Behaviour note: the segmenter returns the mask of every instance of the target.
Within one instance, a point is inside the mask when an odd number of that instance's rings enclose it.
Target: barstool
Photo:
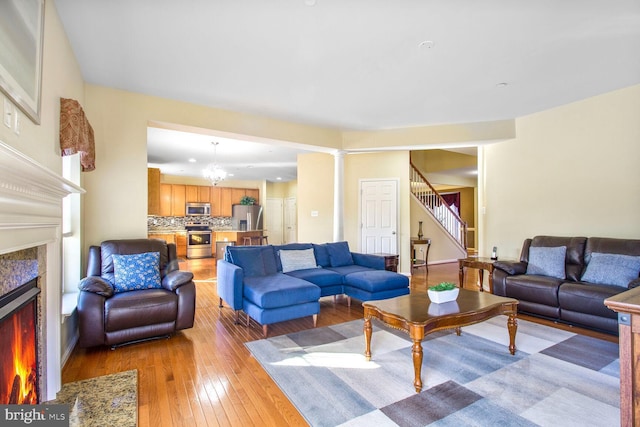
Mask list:
[[[252,245],[252,237],[248,236],[244,236],[246,237],[243,237],[243,245]]]
[[[260,245],[268,245],[268,236],[261,236],[259,237],[260,241]]]

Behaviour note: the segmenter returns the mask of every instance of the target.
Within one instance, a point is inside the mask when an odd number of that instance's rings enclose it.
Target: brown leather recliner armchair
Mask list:
[[[194,322],[196,292],[192,272],[180,271],[177,260],[175,244],[167,244],[164,240],[154,239],[105,240],[100,246],[91,246],[88,255],[87,275],[79,284],[80,293],[77,308],[79,316],[79,343],[81,347],[90,347],[104,345],[116,346],[170,335],[179,330],[191,328]],[[139,254],[158,251],[161,288],[114,292],[115,274],[113,254],[126,255]]]

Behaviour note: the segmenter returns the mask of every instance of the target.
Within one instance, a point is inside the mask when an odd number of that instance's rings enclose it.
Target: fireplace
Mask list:
[[[35,404],[40,403],[39,395],[39,373],[37,335],[37,297],[41,290],[37,286],[37,278],[0,297],[0,404]]]
[[[62,257],[61,253],[62,241],[62,198],[73,193],[83,193],[84,190],[10,146],[0,141],[0,236],[0,297],[6,306],[8,297],[17,300],[16,295],[21,292],[31,294],[31,301],[21,301],[17,303],[27,316],[33,316],[34,326],[32,330],[36,354],[35,359],[26,364],[35,363],[36,387],[35,391],[37,402],[53,400],[61,387],[61,339]],[[3,379],[0,383],[0,404],[5,402],[6,388]],[[19,381],[28,383],[32,373],[23,371]],[[35,284],[19,292],[12,291],[34,280]],[[12,387],[16,373],[7,373]],[[0,356],[0,369],[5,369],[6,360]],[[16,392],[29,399],[34,399],[28,392]],[[24,317],[21,310],[11,309],[11,314],[20,311],[20,317]],[[0,344],[0,351],[6,348],[3,340]],[[6,320],[1,323],[4,329],[6,323],[15,320]],[[10,313],[4,313],[0,318],[4,319]],[[33,320],[20,320],[27,323]],[[7,335],[2,331],[1,337]]]

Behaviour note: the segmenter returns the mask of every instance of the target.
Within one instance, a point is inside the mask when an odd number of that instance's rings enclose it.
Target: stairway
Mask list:
[[[437,221],[459,246],[462,250],[467,251],[467,224],[460,217],[446,202],[442,197],[414,165],[410,162],[410,190],[417,200]]]

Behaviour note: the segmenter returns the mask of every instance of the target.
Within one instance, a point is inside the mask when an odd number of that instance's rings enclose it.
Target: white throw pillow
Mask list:
[[[297,270],[317,268],[315,256],[313,248],[302,250],[280,250],[279,252],[283,273]]]

